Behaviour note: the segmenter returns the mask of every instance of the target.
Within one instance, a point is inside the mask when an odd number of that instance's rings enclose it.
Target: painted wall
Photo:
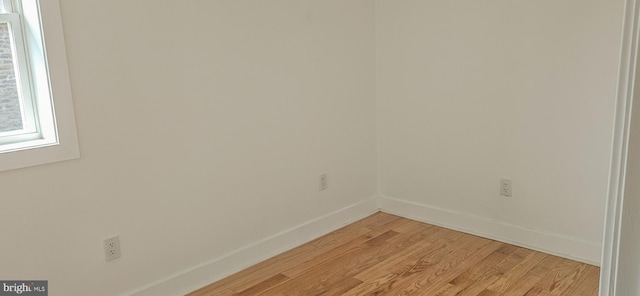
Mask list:
[[[50,295],[118,295],[175,275],[296,226],[370,199],[376,192],[374,3],[366,0],[345,1],[335,0],[312,1],[280,0],[266,2],[245,0],[193,1],[140,0],[134,1],[62,0],[61,4],[82,159],[0,173],[2,242],[0,246],[0,279],[49,279]],[[123,258],[109,263],[104,263],[102,239],[119,233]],[[329,177],[329,190],[318,193],[318,175],[327,172]]]
[[[389,1],[377,1],[377,83],[380,183],[391,210],[417,218],[534,247],[593,263],[599,262],[608,173],[622,17],[623,1],[570,0],[564,1]],[[502,176],[513,180],[513,198],[499,197],[499,183]]]

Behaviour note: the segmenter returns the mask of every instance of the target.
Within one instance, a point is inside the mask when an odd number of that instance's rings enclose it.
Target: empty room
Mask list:
[[[0,295],[104,296],[249,295],[640,295],[640,261],[635,250],[640,246],[637,195],[640,126],[632,118],[637,50],[640,0],[197,0],[176,1],[160,0],[0,0]]]

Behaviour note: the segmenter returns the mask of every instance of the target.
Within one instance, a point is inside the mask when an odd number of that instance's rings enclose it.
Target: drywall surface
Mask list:
[[[62,0],[61,4],[82,159],[0,173],[2,242],[0,246],[0,279],[49,279],[50,295],[119,295],[178,274],[299,225],[370,199],[376,192],[374,3],[370,1],[309,0],[245,1],[88,0],[80,1]],[[119,233],[123,257],[115,261],[105,263],[101,240]],[[328,173],[329,189],[319,192],[319,176]]]
[[[488,224],[503,226],[521,234],[522,239],[512,233],[506,239],[516,243],[526,240],[529,233],[548,235],[550,240],[565,240],[570,243],[541,245],[536,248],[565,255],[573,242],[591,248],[582,260],[593,263],[599,261],[605,206],[622,17],[623,1],[509,1],[378,1],[376,9],[377,55],[377,83],[380,183],[382,192],[394,203],[405,203],[395,208],[418,207],[452,217],[463,215],[472,221],[434,221],[500,238]],[[500,178],[513,179],[513,198],[499,197]]]

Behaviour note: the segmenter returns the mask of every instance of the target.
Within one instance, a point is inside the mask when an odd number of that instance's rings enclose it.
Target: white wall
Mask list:
[[[388,1],[377,1],[377,84],[380,182],[382,191],[388,198],[382,207],[394,212],[597,264],[599,260],[605,203],[622,18],[623,1],[572,0],[518,1],[505,0],[483,1]],[[506,199],[498,196],[500,177],[512,178],[514,198]]]
[[[50,295],[117,295],[181,273],[291,228],[370,199],[376,192],[374,3],[370,1],[310,0],[239,1],[91,0],[76,1],[62,0],[61,4],[82,159],[0,173],[2,242],[0,246],[0,279],[49,279]],[[109,263],[103,261],[102,239],[115,234],[120,234],[123,258]],[[318,175],[329,173],[329,190],[318,193]]]

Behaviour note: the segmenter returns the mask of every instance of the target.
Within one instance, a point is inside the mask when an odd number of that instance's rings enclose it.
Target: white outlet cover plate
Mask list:
[[[113,236],[115,237],[108,238],[104,240],[105,261],[110,261],[121,257],[120,244],[119,240],[119,236]]]

